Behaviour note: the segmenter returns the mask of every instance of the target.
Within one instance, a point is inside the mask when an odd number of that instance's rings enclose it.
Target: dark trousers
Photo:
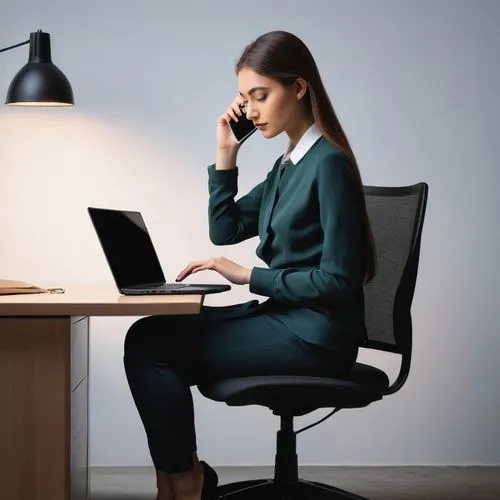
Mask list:
[[[149,448],[155,468],[170,473],[184,472],[192,468],[192,455],[196,450],[193,403],[190,387],[208,379],[260,375],[288,375],[342,376],[353,364],[357,355],[357,346],[347,337],[344,344],[338,346],[338,352],[327,351],[317,346],[305,342],[293,334],[266,309],[267,305],[252,301],[245,304],[226,307],[203,307],[200,315],[153,316],[140,319],[131,326],[125,338],[124,362],[126,374],[130,389],[146,432]]]

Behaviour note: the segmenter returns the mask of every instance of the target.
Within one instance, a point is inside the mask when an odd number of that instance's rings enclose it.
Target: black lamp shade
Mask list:
[[[6,104],[12,105],[39,106],[69,106],[74,104],[73,92],[69,81],[59,68],[53,64],[51,58],[50,35],[41,31],[30,33],[30,46],[29,61],[15,76],[10,85],[7,93]]]

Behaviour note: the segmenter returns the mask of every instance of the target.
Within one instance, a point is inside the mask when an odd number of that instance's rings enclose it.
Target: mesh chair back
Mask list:
[[[416,281],[422,228],[425,212],[428,188],[427,183],[420,183],[412,186],[398,187],[383,187],[365,186],[365,199],[376,247],[377,261],[377,272],[375,278],[364,287],[366,320],[368,340],[363,346],[407,355],[411,349],[412,331],[410,310]]]

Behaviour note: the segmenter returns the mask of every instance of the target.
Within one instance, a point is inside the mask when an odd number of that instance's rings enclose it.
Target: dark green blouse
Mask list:
[[[228,170],[216,170],[214,165],[209,166],[209,230],[211,241],[217,245],[234,244],[258,235],[261,239],[255,253],[269,267],[254,267],[251,274],[250,291],[256,294],[269,297],[278,309],[288,311],[292,331],[306,340],[327,346],[338,335],[352,334],[359,340],[363,340],[366,334],[364,316],[363,282],[365,270],[363,225],[360,201],[352,166],[343,153],[322,136],[295,165],[289,160],[282,165],[279,158],[265,180],[236,202],[238,169]]]

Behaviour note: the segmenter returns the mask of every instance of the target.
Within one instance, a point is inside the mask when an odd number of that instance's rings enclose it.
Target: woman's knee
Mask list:
[[[153,358],[161,349],[160,343],[165,342],[165,334],[171,327],[169,319],[162,321],[163,317],[151,316],[140,319],[132,324],[126,334],[124,344],[124,356],[127,358]]]

